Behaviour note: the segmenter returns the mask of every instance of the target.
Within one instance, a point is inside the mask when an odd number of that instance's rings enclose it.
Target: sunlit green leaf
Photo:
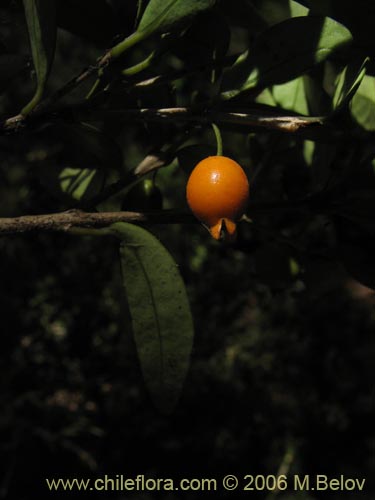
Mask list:
[[[269,25],[276,24],[292,17],[298,17],[308,15],[308,8],[293,0],[254,0],[253,3],[256,11],[264,20]]]
[[[121,238],[121,259],[123,279],[132,320],[134,336],[145,381],[156,407],[165,414],[171,412],[177,403],[188,369],[193,337],[193,323],[185,287],[175,262],[163,245],[146,230],[130,224],[120,223],[111,226],[117,236]]]
[[[33,60],[37,81],[37,86],[35,94],[32,100],[22,111],[23,114],[28,114],[42,98],[44,90],[52,64],[54,55],[56,40],[56,0],[23,0],[30,41]]]
[[[71,197],[76,200],[80,200],[84,198],[85,194],[87,195],[89,188],[93,181],[97,172],[96,170],[88,169],[81,169],[66,167],[59,174],[59,178],[61,189],[63,192],[67,194]]]
[[[269,106],[277,106],[276,102],[270,89],[268,87],[258,94],[255,100],[258,104],[261,104]]]
[[[77,201],[86,201],[99,194],[105,182],[105,172],[101,170],[96,170],[92,168],[81,168],[73,166],[63,166],[47,162],[38,166],[35,171],[39,176],[39,182],[48,192],[53,197],[69,205],[73,204]]]
[[[307,165],[311,166],[312,165],[313,157],[315,149],[315,142],[309,140],[305,140],[303,143],[303,156]]]
[[[282,84],[273,86],[272,90],[272,94],[274,99],[277,104],[285,109],[290,110],[302,115],[308,115],[309,113],[307,101],[305,93],[305,89],[303,77],[301,77]]]
[[[348,29],[330,18],[305,16],[292,18],[273,26],[261,34],[256,40],[251,50],[241,55],[231,69],[224,75],[223,86],[223,98],[228,99],[234,97],[244,91],[252,89],[286,82],[299,76],[315,65],[324,61],[336,50],[346,45],[352,41],[352,37]]]
[[[375,131],[375,78],[371,76],[365,75],[360,85],[351,102],[351,112],[356,121],[366,130],[371,131]]]
[[[148,35],[169,30],[182,22],[185,23],[197,14],[210,8],[215,4],[216,0],[150,0],[150,1],[146,8],[140,21],[137,31],[147,33]]]
[[[369,60],[367,57],[364,61],[359,64],[357,62],[345,67],[338,77],[335,92],[333,99],[333,105],[335,109],[341,108],[350,102],[366,74],[366,67]]]

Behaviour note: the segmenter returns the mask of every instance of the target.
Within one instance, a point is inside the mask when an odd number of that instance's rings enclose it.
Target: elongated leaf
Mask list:
[[[142,17],[137,31],[146,32],[148,35],[159,32],[164,32],[183,22],[185,23],[197,14],[210,8],[215,4],[216,0],[150,0],[150,1],[146,8]]]
[[[127,223],[119,223],[111,226],[116,234],[122,241],[120,250],[124,285],[132,318],[133,329],[139,357],[145,381],[156,406],[163,413],[170,413],[176,404],[188,369],[193,337],[193,323],[184,284],[174,261],[162,244],[146,230]]]
[[[36,92],[31,102],[22,110],[22,114],[26,115],[31,111],[40,100],[43,94],[44,90],[52,64],[55,49],[56,39],[56,0],[23,0],[26,19],[29,33],[32,55],[37,78],[37,87]]]
[[[223,97],[227,99],[234,97],[244,91],[260,87],[287,82],[299,76],[315,65],[322,62],[336,50],[351,42],[352,37],[348,29],[332,19],[324,17],[309,17],[304,16],[292,18],[273,26],[261,34],[257,39],[251,51],[242,54],[234,65],[227,73],[223,81]]]
[[[368,57],[360,64],[354,63],[345,67],[338,77],[335,92],[333,99],[333,103],[334,109],[342,108],[344,106],[349,103],[358,89],[366,73],[366,67],[369,61]]]
[[[85,202],[98,195],[101,191],[105,182],[106,174],[103,170],[95,170],[91,168],[84,169],[74,166],[67,166],[67,164],[60,165],[52,162],[46,161],[35,166],[35,172],[38,176],[39,182],[53,199],[60,200],[68,206],[74,206],[77,201]]]
[[[91,169],[82,169],[67,167],[58,172],[58,178],[60,186],[62,192],[66,194],[73,199],[78,200],[85,200],[98,194],[104,183],[104,173]]]

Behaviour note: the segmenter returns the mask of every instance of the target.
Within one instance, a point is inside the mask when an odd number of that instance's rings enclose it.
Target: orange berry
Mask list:
[[[186,191],[187,201],[194,215],[207,226],[212,236],[216,239],[234,239],[236,232],[236,223],[245,212],[249,196],[249,185],[247,177],[241,166],[232,159],[222,156],[211,156],[204,159],[195,166],[188,180]]]

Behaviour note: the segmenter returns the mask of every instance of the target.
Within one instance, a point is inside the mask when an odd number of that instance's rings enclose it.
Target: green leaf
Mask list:
[[[40,183],[55,199],[60,200],[66,204],[73,206],[75,201],[87,201],[96,196],[100,193],[105,182],[106,175],[104,171],[86,168],[86,169],[74,166],[59,165],[46,162],[39,165],[35,168],[35,172],[38,173]]]
[[[134,336],[145,381],[155,405],[162,413],[170,413],[176,405],[188,370],[193,338],[193,323],[185,287],[176,264],[171,256],[161,243],[147,231],[137,226],[125,223],[118,223],[111,226],[116,234],[122,241],[120,250],[123,279],[132,320]]]
[[[365,75],[360,85],[351,102],[351,111],[352,115],[359,125],[361,125],[366,130],[371,131],[375,131],[375,78],[371,76]]]
[[[150,0],[143,14],[138,27],[135,32],[111,49],[110,53],[111,57],[115,59],[122,55],[127,50],[148,37],[160,33],[165,33],[182,25],[186,25],[191,19],[199,13],[207,10],[215,4],[217,0]]]
[[[286,82],[299,76],[314,66],[324,61],[336,50],[346,45],[352,41],[352,37],[348,29],[332,19],[323,17],[308,17],[304,16],[292,18],[271,27],[261,34],[256,40],[251,50],[242,54],[231,69],[224,75],[222,91],[223,99],[230,99],[245,91]]]
[[[374,28],[375,4],[372,0],[362,0],[358,2],[353,2],[353,0],[305,0],[304,2],[310,7],[313,14],[325,15],[333,18],[347,26],[353,35],[357,47],[360,48],[361,53],[368,54],[373,54],[375,47],[373,32]]]
[[[274,99],[277,104],[287,110],[290,110],[301,115],[308,115],[309,113],[308,105],[305,93],[304,78],[300,77],[283,84],[273,86],[272,90],[272,94]]]
[[[254,0],[253,2],[257,14],[269,25],[276,24],[292,17],[304,16],[308,14],[309,9],[297,2],[292,0]]]
[[[38,170],[42,184],[55,196],[67,202],[74,200],[87,200],[99,194],[106,180],[107,172],[111,170],[120,171],[122,167],[122,151],[114,140],[94,127],[84,124],[74,123],[76,124],[57,124],[46,126],[34,135],[34,155],[38,160]]]
[[[22,111],[22,114],[27,115],[36,106],[43,96],[44,90],[53,61],[56,41],[56,0],[23,0],[30,41],[33,60],[37,81],[37,87],[34,97]]]
[[[68,167],[66,167],[59,172],[58,177],[61,191],[77,201],[86,200],[98,194],[100,191],[104,183],[104,177],[101,172],[91,169],[83,169]]]
[[[313,141],[309,140],[305,140],[303,143],[303,156],[305,161],[308,166],[311,166],[313,162],[314,153],[316,144]]]
[[[340,109],[347,105],[351,100],[358,89],[366,73],[366,68],[370,59],[367,58],[359,64],[356,62],[346,66],[337,78],[335,93],[333,99],[333,105],[334,109]]]
[[[167,31],[179,24],[188,22],[193,17],[199,13],[211,8],[215,4],[216,0],[150,0],[150,1],[145,10],[138,27],[138,31],[144,32],[148,35]]]
[[[267,88],[263,90],[256,96],[255,102],[259,104],[263,104],[263,105],[276,107],[277,105],[270,89],[268,88]]]

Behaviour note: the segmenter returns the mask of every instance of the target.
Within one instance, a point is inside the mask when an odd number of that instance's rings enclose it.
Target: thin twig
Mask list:
[[[120,212],[86,212],[81,210],[73,209],[60,213],[56,213],[37,215],[28,215],[10,218],[0,218],[0,234],[12,234],[29,232],[34,231],[61,231],[66,232],[74,228],[103,228],[117,222],[146,223],[153,224],[190,224],[198,222],[192,214],[184,212],[177,212],[173,210],[157,210],[145,213],[141,212],[122,211]],[[250,202],[248,209],[249,216],[256,213],[269,213],[273,211],[288,210],[301,210],[308,209],[309,205],[308,201],[303,200],[299,201],[252,202]]]
[[[91,109],[87,108],[77,109],[77,116],[81,115],[82,119],[89,120],[91,114],[92,118],[119,119],[129,121],[137,120],[142,121],[171,122],[215,123],[237,125],[241,125],[248,128],[262,129],[290,133],[296,133],[314,129],[318,129],[322,133],[329,134],[331,131],[330,127],[326,126],[322,117],[285,116],[278,114],[260,114],[258,109],[255,113],[250,110],[242,113],[237,112],[214,110],[196,110],[186,107],[174,107],[172,108],[148,108],[126,109]]]
[[[178,223],[182,224],[192,223],[196,223],[196,219],[191,214],[185,213],[178,213],[166,210],[146,213],[134,212],[104,212],[100,213],[92,212],[85,212],[78,210],[71,210],[60,213],[38,215],[28,215],[11,218],[0,218],[0,234],[13,234],[40,231],[44,232],[57,231],[67,232],[73,228],[103,228],[117,222],[173,224]]]
[[[332,132],[331,128],[324,123],[324,117],[314,117],[292,116],[276,114],[260,114],[259,110],[242,112],[237,112],[214,110],[197,110],[187,107],[155,108],[111,109],[91,108],[87,102],[69,108],[76,118],[83,120],[112,119],[130,121],[182,122],[193,123],[210,123],[240,125],[249,129],[253,128],[290,133],[297,133],[311,130],[330,135]],[[22,116],[14,117],[0,125],[0,132],[17,132],[21,126],[32,124],[34,114],[30,114],[25,122]],[[55,117],[62,116],[69,110],[65,108],[53,112]],[[34,119],[39,122],[46,118],[41,115],[37,114]]]

